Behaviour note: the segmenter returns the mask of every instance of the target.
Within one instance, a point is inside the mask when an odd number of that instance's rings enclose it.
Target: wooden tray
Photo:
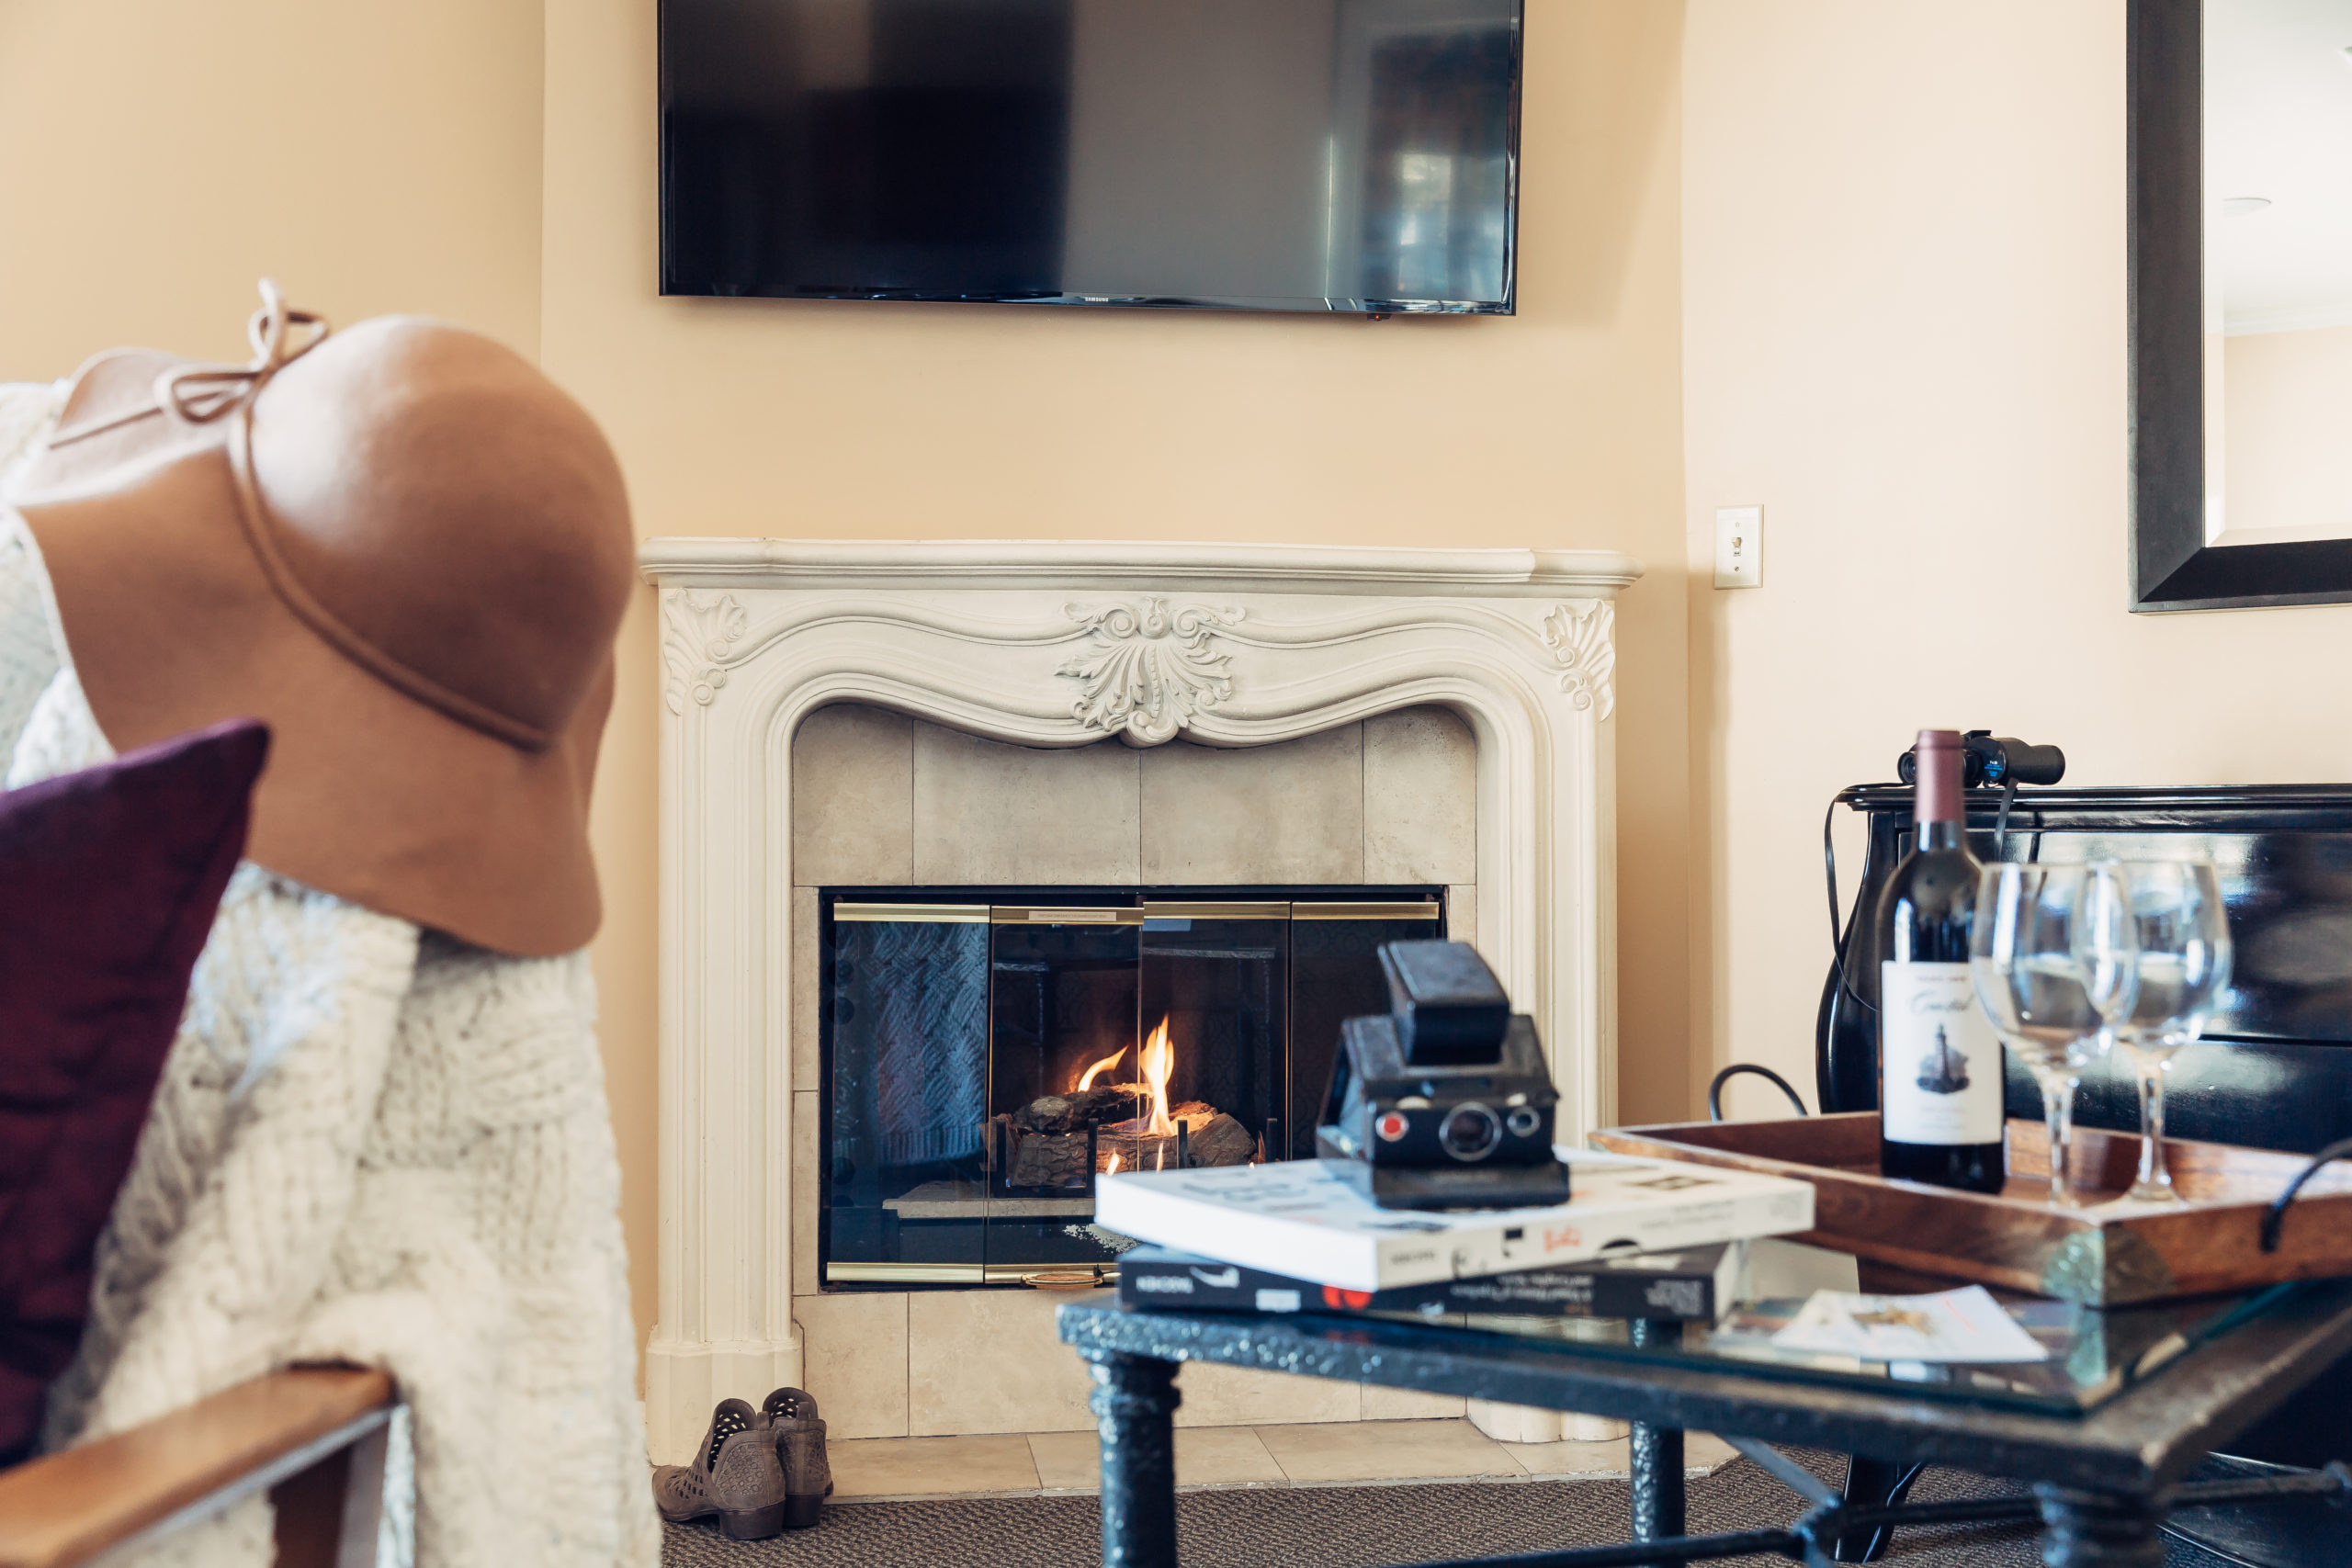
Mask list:
[[[2265,1210],[2308,1161],[2303,1156],[2208,1143],[2168,1140],[2168,1165],[2184,1207],[2113,1204],[2136,1174],[2138,1135],[2078,1128],[2075,1146],[2082,1206],[2058,1210],[2048,1203],[2048,1140],[2041,1122],[2016,1119],[2007,1123],[2009,1179],[1997,1197],[1886,1179],[1877,1174],[1879,1120],[1876,1111],[1761,1122],[1682,1123],[1602,1131],[1591,1138],[1599,1149],[1761,1172],[1807,1180],[1816,1189],[1815,1228],[1793,1238],[1926,1274],[1971,1280],[2100,1307],[2255,1287],[2291,1280],[2352,1274],[2352,1165],[2332,1164],[2312,1178],[2289,1211],[2278,1252],[2263,1253],[2258,1232]]]

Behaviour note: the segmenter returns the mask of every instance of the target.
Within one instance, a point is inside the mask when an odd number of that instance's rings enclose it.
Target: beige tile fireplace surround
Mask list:
[[[1091,1426],[1083,1365],[1053,1337],[1052,1310],[1070,1295],[1013,1288],[820,1292],[818,1283],[817,886],[831,885],[1445,884],[1454,935],[1476,942],[1541,1027],[1563,1094],[1563,1137],[1606,1121],[1613,1090],[1610,736],[1613,706],[1612,596],[1640,568],[1609,552],[1335,550],[1256,546],[908,544],[673,539],[647,543],[640,564],[661,590],[663,649],[660,1304],[648,1365],[649,1446],[662,1462],[690,1451],[716,1399],[797,1382],[818,1396],[838,1439],[1078,1431]],[[1185,1371],[1179,1424],[1196,1427],[1462,1416],[1462,1401],[1201,1366]]]

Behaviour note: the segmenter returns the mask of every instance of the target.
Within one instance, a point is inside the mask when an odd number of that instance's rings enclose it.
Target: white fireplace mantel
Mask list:
[[[1642,569],[1617,552],[1039,542],[871,542],[665,538],[640,547],[640,570],[660,590],[662,645],[659,1315],[647,1365],[650,1441],[657,1460],[679,1459],[699,1437],[718,1397],[758,1398],[802,1375],[791,1300],[792,1089],[789,1040],[792,738],[802,718],[829,703],[867,704],[998,740],[1041,748],[1185,740],[1225,748],[1283,742],[1410,705],[1441,705],[1461,715],[1476,735],[1477,945],[1539,1029],[1562,1093],[1560,1135],[1575,1143],[1614,1113],[1613,598]]]

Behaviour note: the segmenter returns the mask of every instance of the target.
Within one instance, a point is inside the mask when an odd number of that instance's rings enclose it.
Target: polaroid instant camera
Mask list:
[[[1423,940],[1386,944],[1378,954],[1391,993],[1392,1013],[1346,1020],[1317,1137],[1317,1152],[1329,1168],[1384,1208],[1425,1210],[1543,1206],[1567,1201],[1569,1171],[1553,1154],[1555,1093],[1532,1019],[1513,1012],[1498,981],[1469,944]]]

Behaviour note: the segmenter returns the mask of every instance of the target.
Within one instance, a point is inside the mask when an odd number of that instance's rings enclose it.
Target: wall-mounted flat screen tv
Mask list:
[[[1353,312],[1512,312],[1521,0],[662,0],[661,6],[661,290],[671,295],[993,301]]]

